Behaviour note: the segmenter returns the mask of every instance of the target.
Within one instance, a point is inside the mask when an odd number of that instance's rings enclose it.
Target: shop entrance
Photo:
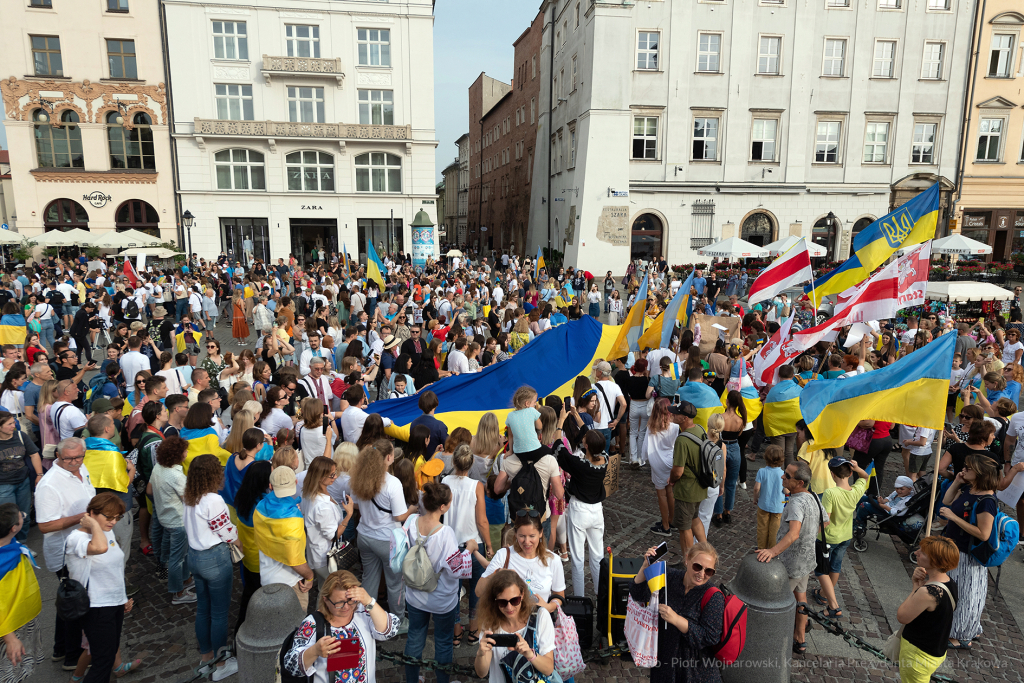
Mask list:
[[[319,254],[326,250],[323,261],[329,265],[331,253],[339,252],[337,237],[337,219],[290,219],[291,252],[303,266],[307,265],[311,262],[313,249],[317,251],[319,261]]]

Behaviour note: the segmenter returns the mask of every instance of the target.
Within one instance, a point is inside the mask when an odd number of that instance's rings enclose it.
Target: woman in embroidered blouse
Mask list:
[[[284,666],[292,676],[310,676],[315,683],[326,683],[333,679],[327,671],[327,657],[340,652],[339,640],[353,638],[359,645],[359,660],[356,668],[348,671],[351,675],[347,680],[358,681],[375,681],[376,650],[375,641],[385,641],[397,635],[400,621],[398,617],[385,611],[367,592],[351,572],[339,571],[330,575],[326,580],[319,598],[316,612],[303,620],[294,638],[292,648],[285,654]]]

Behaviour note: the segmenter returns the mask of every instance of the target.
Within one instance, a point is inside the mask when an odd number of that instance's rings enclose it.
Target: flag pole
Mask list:
[[[938,481],[940,477],[939,469],[939,464],[942,458],[943,448],[944,429],[939,431],[938,443],[938,447],[936,452],[929,510],[926,521],[925,534],[926,537],[930,535],[935,505],[935,500],[938,487]],[[942,418],[945,420],[945,413]]]

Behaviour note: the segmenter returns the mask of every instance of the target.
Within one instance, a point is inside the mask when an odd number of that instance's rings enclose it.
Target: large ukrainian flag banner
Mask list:
[[[817,307],[824,296],[843,292],[867,279],[877,267],[881,265],[899,249],[922,243],[934,237],[940,208],[939,184],[935,183],[931,188],[865,228],[854,237],[852,246],[854,254],[839,267],[803,288]]]
[[[199,430],[193,429],[181,429],[180,437],[188,442],[188,448],[183,466],[183,470],[186,475],[191,461],[202,454],[212,454],[218,457],[222,466],[226,464],[232,454],[220,446],[218,433],[211,427]]]
[[[11,634],[37,617],[41,611],[41,599],[39,586],[27,548],[13,539],[9,544],[0,548],[0,634]]]
[[[617,339],[607,358],[621,358],[627,356],[630,351],[639,351],[638,341],[643,332],[643,326],[646,315],[647,306],[648,284],[649,275],[645,275],[637,294],[633,305],[629,310],[624,323],[619,330]]]
[[[260,552],[276,561],[289,566],[297,566],[306,562],[305,552],[306,540],[303,515],[299,507],[299,496],[279,498],[272,493],[264,497],[257,505],[253,515],[253,527],[256,544]]]
[[[818,380],[807,385],[800,395],[800,409],[811,432],[815,449],[841,448],[860,420],[877,420],[939,430],[943,428],[950,375],[956,340],[956,334],[945,334],[929,344],[886,367],[843,380]]]
[[[795,423],[801,419],[800,396],[803,388],[793,380],[786,380],[772,388],[766,396],[763,409],[763,423],[765,434],[770,437],[794,433],[796,430]]]
[[[379,258],[371,242],[367,240],[367,265],[366,276],[367,280],[373,280],[377,282],[381,291],[384,291],[385,287],[384,273],[386,270],[382,262]]]
[[[532,386],[541,398],[552,394],[561,397],[571,396],[576,377],[590,374],[594,361],[616,357],[610,353],[620,331],[620,327],[603,325],[589,316],[556,326],[526,345],[510,359],[487,367],[480,372],[449,376],[428,386],[438,396],[439,406],[434,415],[451,430],[462,426],[475,433],[481,416],[487,412],[495,412],[501,425],[512,408],[512,395],[522,385]],[[423,413],[418,407],[418,395],[373,402],[366,410],[392,419],[396,426],[387,428],[387,434],[408,441],[408,425]]]
[[[714,390],[709,386],[698,380],[689,380],[676,392],[680,399],[692,403],[698,410],[694,422],[701,425],[706,431],[708,421],[712,414],[724,413],[724,408]]]
[[[688,323],[693,306],[691,291],[694,274],[692,270],[690,274],[661,314],[656,318],[654,322],[639,338],[637,344],[640,349],[647,348],[670,348],[670,343],[676,320],[681,321],[684,330]],[[671,321],[667,326],[664,321]]]

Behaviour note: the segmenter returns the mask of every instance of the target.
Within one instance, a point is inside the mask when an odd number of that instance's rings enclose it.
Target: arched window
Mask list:
[[[130,229],[135,229],[159,238],[159,217],[157,212],[149,203],[139,200],[129,200],[120,205],[115,214],[116,230],[120,232]]]
[[[355,160],[356,170],[356,188],[358,192],[383,192],[400,193],[402,189],[402,179],[401,158],[396,155],[379,152],[374,152],[356,156]]]
[[[218,189],[235,190],[266,190],[265,179],[264,154],[246,149],[229,149],[215,153],[216,172]]]
[[[77,113],[71,110],[64,110],[60,116],[60,125],[55,127],[49,121],[39,122],[39,116],[44,110],[36,110],[32,117],[37,122],[35,126],[36,147],[39,166],[45,168],[84,168],[83,148]]]
[[[48,205],[44,213],[44,231],[61,230],[65,231],[77,228],[89,230],[89,218],[85,209],[74,200],[62,198],[55,200]]]
[[[642,214],[635,219],[632,225],[631,246],[631,260],[639,259],[650,262],[655,256],[660,256],[662,252],[662,238],[663,228],[662,221],[656,216],[652,214]]]
[[[325,152],[307,151],[289,153],[286,157],[288,184],[288,190],[323,191],[334,191],[335,187],[334,178],[334,162],[333,155]]]
[[[842,223],[835,215],[830,212],[827,216],[816,221],[812,229],[812,236],[813,242],[825,248],[827,251],[825,258],[829,261],[833,261],[836,255],[838,236],[841,229]]]
[[[775,234],[774,225],[770,216],[765,213],[757,212],[747,217],[744,221],[741,230],[741,239],[760,246],[764,246],[772,242]]]
[[[130,131],[117,122],[120,115],[117,111],[107,113],[106,119],[110,151],[111,168],[146,169],[156,169],[153,138],[150,118],[146,113],[140,112],[136,113],[132,119],[133,127]]]

